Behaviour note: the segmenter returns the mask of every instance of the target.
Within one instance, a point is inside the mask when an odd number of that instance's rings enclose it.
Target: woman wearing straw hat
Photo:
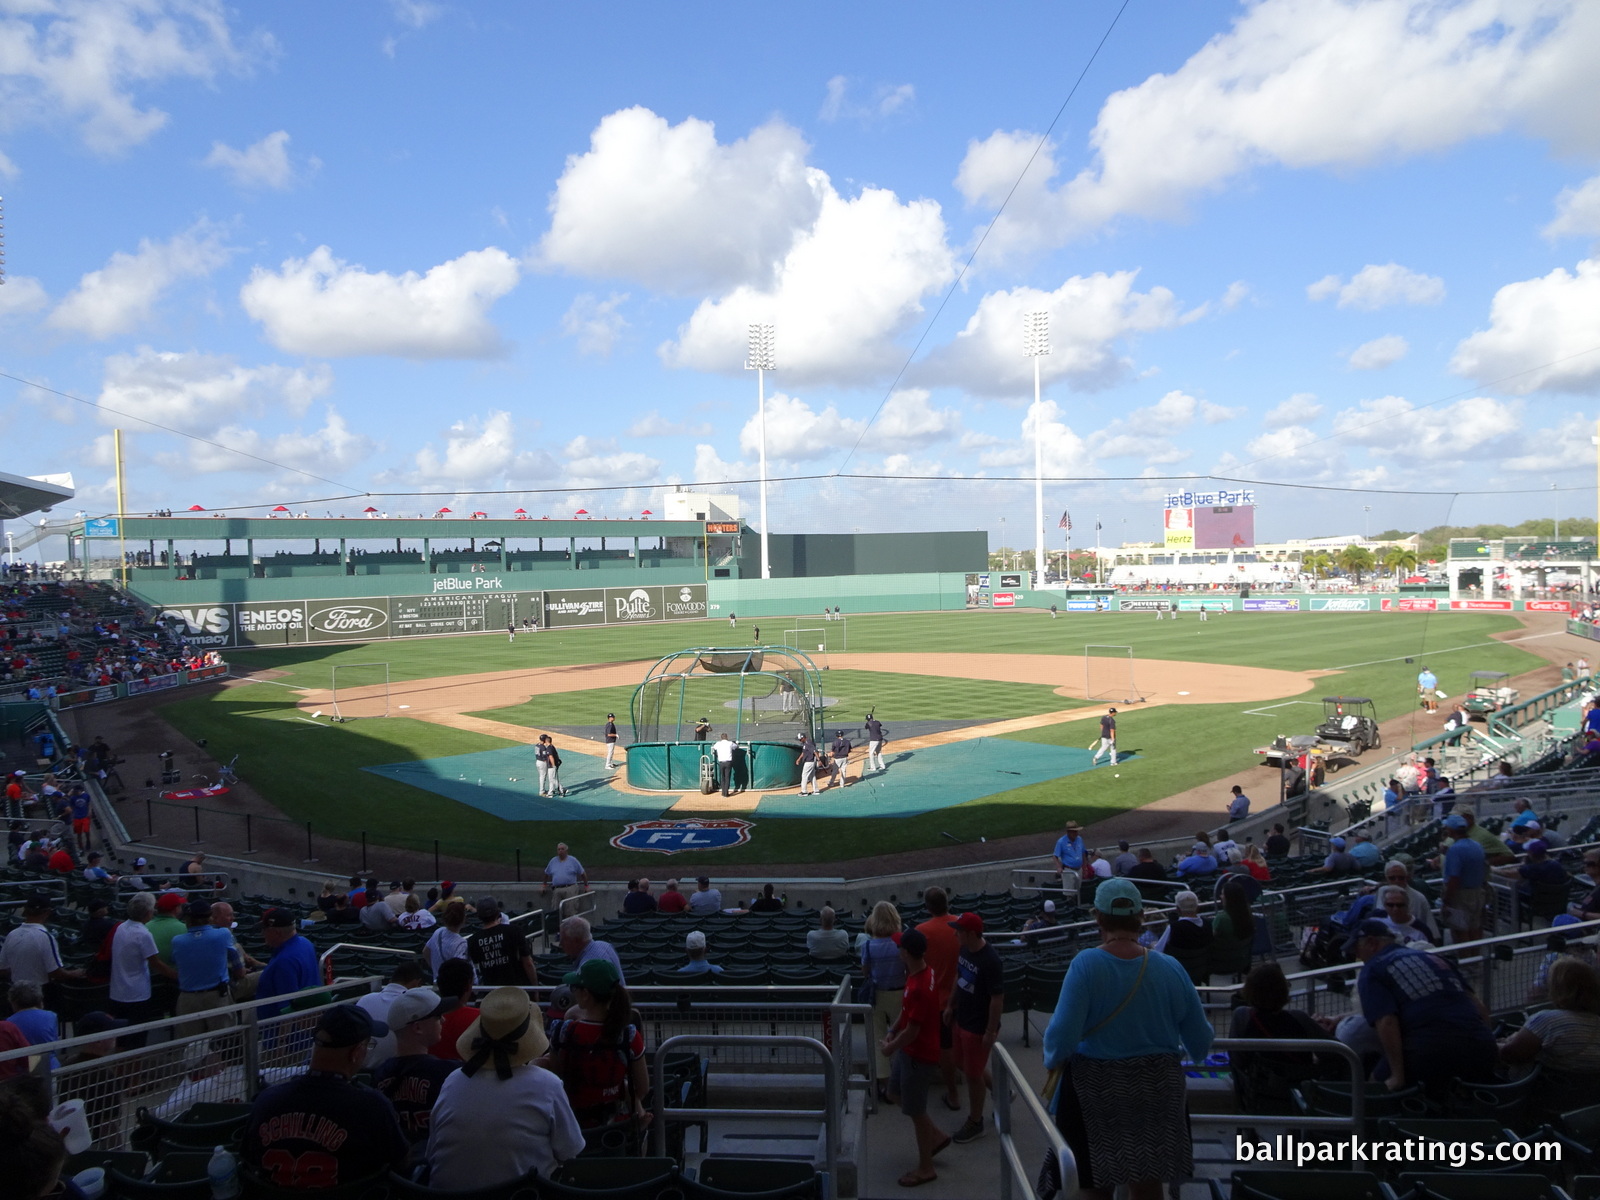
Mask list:
[[[562,1161],[578,1156],[586,1144],[559,1077],[533,1063],[549,1049],[541,1016],[522,989],[501,986],[486,994],[478,1017],[456,1043],[464,1065],[442,1084],[432,1115],[427,1154],[431,1169],[430,1186],[444,1190],[467,1190],[492,1187],[520,1180],[535,1172],[547,1178]]]
[[[1072,960],[1044,1040],[1046,1067],[1063,1072],[1054,1098],[1057,1126],[1076,1157],[1084,1196],[1110,1198],[1118,1184],[1127,1184],[1131,1200],[1161,1200],[1162,1184],[1190,1177],[1194,1166],[1185,1106],[1185,1076],[1178,1051],[1185,1048],[1194,1062],[1204,1061],[1214,1034],[1193,985],[1176,960],[1140,947],[1142,899],[1133,881],[1116,878],[1100,882],[1094,897],[1094,914],[1102,938],[1099,948],[1082,951]]]

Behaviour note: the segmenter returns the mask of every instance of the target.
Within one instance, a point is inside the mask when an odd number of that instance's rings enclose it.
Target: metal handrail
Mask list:
[[[1365,1072],[1361,1057],[1353,1048],[1335,1039],[1296,1038],[1288,1039],[1220,1038],[1212,1041],[1212,1049],[1228,1051],[1231,1055],[1236,1051],[1290,1053],[1312,1052],[1340,1057],[1351,1070],[1351,1111],[1349,1117],[1224,1113],[1189,1113],[1190,1124],[1234,1126],[1244,1125],[1261,1126],[1279,1125],[1312,1130],[1322,1129],[1360,1134],[1364,1126],[1366,1099],[1364,1086]]]
[[[325,968],[329,960],[335,951],[343,949],[356,950],[367,953],[375,952],[392,954],[412,959],[419,957],[417,950],[361,943],[338,942],[330,946],[318,956],[319,967]]]
[[[1013,1133],[1012,1106],[1014,1100],[1020,1098],[1025,1115],[1030,1117],[1043,1134],[1050,1150],[1057,1158],[1063,1200],[1072,1200],[1080,1194],[1076,1157],[1059,1132],[1054,1119],[1041,1102],[1009,1053],[1003,1046],[996,1044],[991,1051],[990,1067],[993,1078],[994,1112],[1001,1149],[999,1200],[1017,1200],[1016,1184],[1021,1183],[1021,1200],[1038,1200],[1034,1185],[1034,1173],[1023,1163]]]
[[[655,1050],[652,1077],[652,1110],[651,1137],[652,1155],[665,1156],[665,1121],[700,1122],[712,1119],[725,1120],[763,1119],[768,1120],[822,1118],[825,1132],[825,1160],[830,1189],[837,1179],[840,1124],[837,1100],[837,1073],[832,1051],[818,1039],[783,1034],[778,1036],[683,1034],[664,1039]],[[664,1069],[667,1053],[672,1049],[684,1045],[807,1049],[815,1053],[823,1065],[825,1100],[823,1110],[795,1109],[715,1108],[669,1109],[665,1107]]]

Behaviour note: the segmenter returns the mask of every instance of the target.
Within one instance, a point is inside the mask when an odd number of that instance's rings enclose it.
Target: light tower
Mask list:
[[[1041,393],[1040,359],[1050,353],[1048,311],[1034,311],[1024,316],[1024,354],[1033,360],[1034,398],[1032,413],[1034,428],[1036,478],[1034,527],[1036,547],[1035,576],[1035,589],[1044,589],[1046,582],[1044,506],[1043,497],[1043,441]],[[1070,585],[1070,559],[1065,569]]]
[[[745,369],[756,370],[758,379],[759,496],[759,513],[761,525],[761,578],[770,580],[769,526],[767,502],[767,448],[764,401],[764,374],[775,369],[775,327],[771,324],[750,324],[748,328],[748,353]]]

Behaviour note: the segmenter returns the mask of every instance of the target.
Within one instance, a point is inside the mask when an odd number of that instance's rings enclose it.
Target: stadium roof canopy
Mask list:
[[[47,510],[74,497],[75,490],[71,475],[29,477],[0,472],[0,520],[17,519],[39,511]]]

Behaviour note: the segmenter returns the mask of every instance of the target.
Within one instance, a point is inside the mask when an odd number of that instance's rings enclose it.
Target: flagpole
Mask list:
[[[1101,540],[1100,536],[1101,522],[1097,513],[1095,525],[1096,539],[1096,550],[1095,581],[1097,587],[1101,586]]]

